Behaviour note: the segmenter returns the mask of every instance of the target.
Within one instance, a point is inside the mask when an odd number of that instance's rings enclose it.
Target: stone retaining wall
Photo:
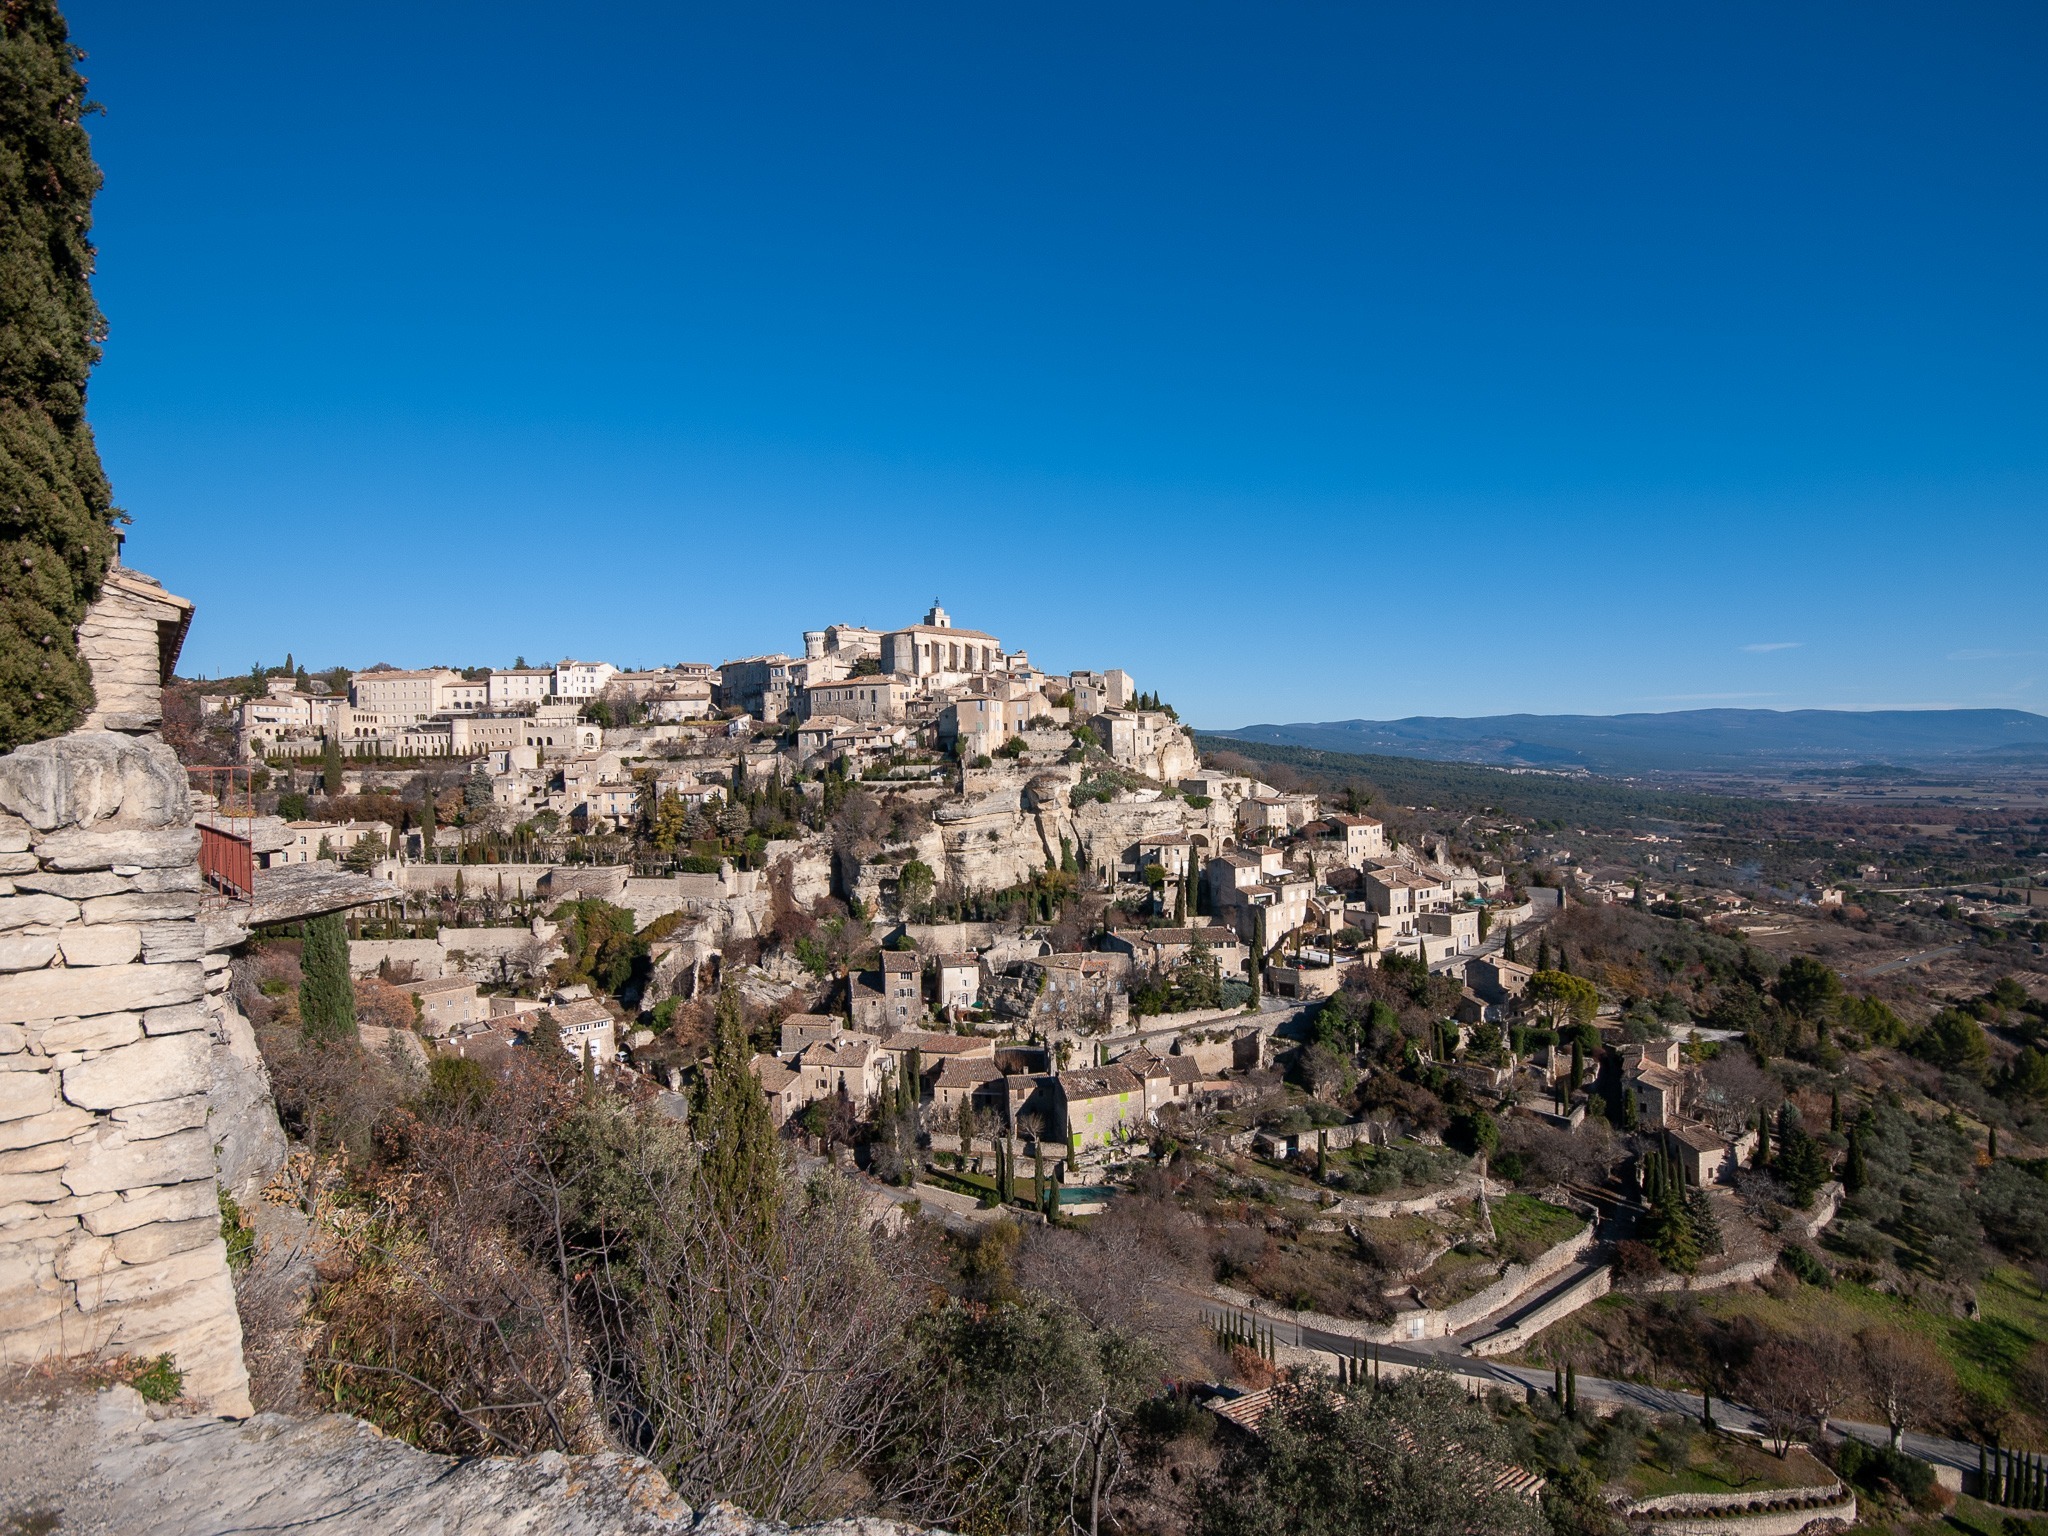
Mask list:
[[[250,1029],[228,998],[228,948],[246,935],[223,915],[207,921],[184,771],[159,739],[84,730],[0,756],[0,1362],[86,1354],[173,1355],[191,1398],[221,1414],[250,1412],[239,1322],[220,1229],[216,1169],[247,1187],[283,1152]]]
[[[1758,1494],[1675,1494],[1624,1504],[1619,1511],[1632,1527],[1648,1536],[1793,1536],[1819,1520],[1854,1525],[1858,1506],[1854,1494],[1838,1481],[1808,1489],[1781,1489]]]
[[[1490,1356],[1508,1353],[1520,1348],[1553,1323],[1577,1311],[1606,1294],[1612,1288],[1612,1268],[1602,1264],[1568,1286],[1562,1288],[1536,1308],[1507,1328],[1471,1343],[1471,1353],[1478,1356]]]

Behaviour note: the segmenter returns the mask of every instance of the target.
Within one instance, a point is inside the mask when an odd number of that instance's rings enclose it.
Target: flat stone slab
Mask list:
[[[255,871],[253,898],[247,909],[246,922],[250,928],[291,922],[396,900],[403,894],[397,886],[339,867],[307,864]]]

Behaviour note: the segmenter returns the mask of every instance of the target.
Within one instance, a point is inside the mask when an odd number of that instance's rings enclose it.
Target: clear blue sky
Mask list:
[[[99,295],[112,331],[90,404],[137,564],[201,604],[185,668],[217,674],[271,661],[499,664],[577,654],[647,664],[795,647],[805,626],[910,621],[933,599],[1050,667],[1123,665],[1202,724],[1510,711],[1952,704],[2048,705],[2048,10],[2037,4],[1468,6],[212,4],[71,0],[97,99]]]

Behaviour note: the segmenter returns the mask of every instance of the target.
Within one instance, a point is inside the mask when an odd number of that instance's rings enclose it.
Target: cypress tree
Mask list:
[[[758,1241],[767,1238],[781,1197],[781,1167],[775,1132],[764,1093],[749,1068],[749,1043],[737,994],[729,987],[722,991],[716,1006],[712,1056],[698,1080],[694,1116],[694,1133],[703,1150],[698,1172],[701,1193],[728,1222]]]
[[[1830,1115],[1830,1132],[1836,1134],[1840,1134],[1843,1128],[1843,1121],[1839,1090],[1831,1090]]]
[[[0,8],[0,752],[74,728],[95,699],[89,669],[78,653],[75,633],[115,554],[117,512],[86,418],[87,381],[106,329],[89,287],[96,254],[89,238],[92,201],[101,181],[82,120],[95,109],[55,0],[11,0]]]
[[[423,855],[430,857],[434,850],[435,815],[432,789],[430,784],[424,788],[420,824]]]
[[[1551,955],[1548,937],[1546,933],[1539,938],[1539,948],[1536,968],[1537,972],[1551,970]]]
[[[1585,1067],[1583,1042],[1580,1036],[1574,1034],[1571,1043],[1571,1051],[1569,1085],[1571,1093],[1576,1094],[1582,1085]]]
[[[1987,1154],[1990,1161],[1996,1162],[1999,1156],[1998,1131],[1996,1125],[1987,1126],[1988,1134]]]
[[[1757,1122],[1758,1139],[1752,1161],[1752,1166],[1759,1169],[1767,1168],[1771,1160],[1771,1130],[1769,1117],[1759,1108]]]
[[[1851,1194],[1859,1192],[1867,1183],[1867,1169],[1861,1132],[1851,1134],[1844,1168],[1843,1179],[1845,1190]]]
[[[303,1037],[311,1045],[325,1045],[355,1039],[357,1034],[346,930],[340,914],[324,914],[307,922],[301,951],[300,1024]]]
[[[1515,933],[1514,925],[1511,921],[1506,927],[1503,948],[1503,958],[1510,963],[1515,962],[1516,958]]]

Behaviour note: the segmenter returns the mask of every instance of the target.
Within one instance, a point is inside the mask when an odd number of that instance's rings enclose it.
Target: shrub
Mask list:
[[[1886,1446],[1874,1446],[1852,1438],[1843,1441],[1836,1458],[1837,1470],[1844,1480],[1853,1483],[1871,1493],[1895,1492],[1918,1509],[1929,1510],[1939,1503],[1934,1469],[1930,1464]]]
[[[217,1194],[221,1236],[226,1246],[226,1258],[232,1272],[247,1268],[253,1257],[254,1243],[253,1223],[226,1189],[220,1189]]]
[[[1780,1254],[1780,1261],[1786,1269],[1804,1283],[1825,1289],[1833,1287],[1833,1274],[1822,1261],[1807,1249],[1795,1245],[1784,1248]]]
[[[171,1354],[165,1353],[143,1362],[140,1368],[129,1379],[129,1383],[148,1403],[167,1404],[173,1402],[181,1395],[183,1386],[183,1373],[175,1367]]]

